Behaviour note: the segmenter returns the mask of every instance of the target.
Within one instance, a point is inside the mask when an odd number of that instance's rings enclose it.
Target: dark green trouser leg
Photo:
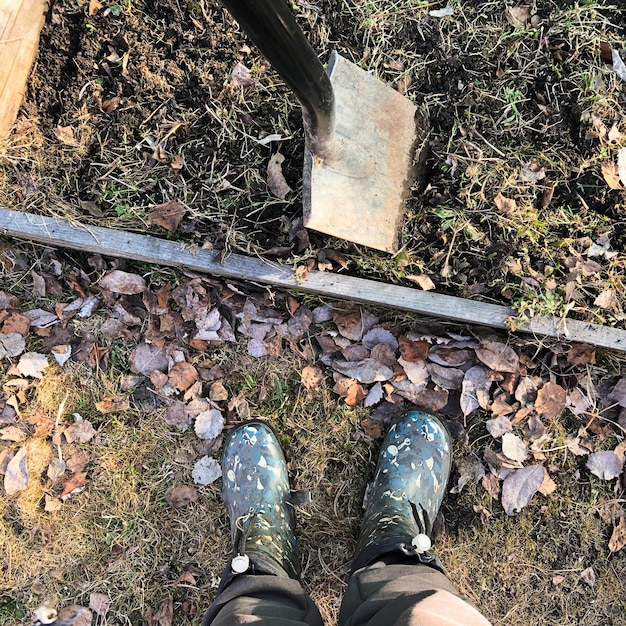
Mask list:
[[[460,596],[443,572],[424,564],[389,564],[379,561],[354,572],[351,577],[342,603],[338,626],[490,626],[490,622],[483,617],[472,604]]]
[[[299,582],[285,577],[258,574],[238,576],[220,593],[205,615],[202,626],[234,626],[251,623],[253,616],[255,625],[278,626],[323,626],[322,618],[316,606],[303,589]]]
[[[342,603],[339,621],[339,626],[491,626],[489,622],[466,600],[460,596],[445,575],[438,570],[423,564],[389,564],[377,562],[355,572],[351,577]],[[235,578],[219,595],[204,617],[203,626],[236,626],[253,622],[261,626],[322,626],[322,619],[317,608],[298,582],[289,578],[266,575],[244,575]]]

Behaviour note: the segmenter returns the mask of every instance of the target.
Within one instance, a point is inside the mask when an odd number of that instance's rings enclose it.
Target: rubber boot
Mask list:
[[[388,553],[399,553],[398,557],[416,557],[421,562],[443,570],[438,560],[428,552],[431,546],[430,534],[444,497],[452,464],[451,440],[444,426],[435,416],[419,411],[412,411],[405,414],[389,431],[383,443],[374,478],[367,488],[364,501],[365,511],[356,550],[353,571],[370,564]]]
[[[222,495],[230,520],[233,554],[222,579],[220,589],[224,588],[234,576],[241,574],[265,573],[299,579],[300,571],[300,558],[298,545],[295,535],[295,513],[290,501],[290,491],[286,463],[282,450],[272,430],[263,422],[249,422],[241,425],[231,432],[225,443],[222,461]]]

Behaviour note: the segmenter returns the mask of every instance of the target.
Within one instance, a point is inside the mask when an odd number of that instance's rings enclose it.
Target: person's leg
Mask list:
[[[429,536],[444,497],[452,463],[451,441],[445,429],[437,417],[413,410],[391,428],[383,444],[374,479],[368,487],[365,498],[366,508],[360,532],[352,574],[341,608],[339,626],[372,626],[380,624],[388,626],[486,626],[490,624],[469,601],[460,596],[448,579],[438,559],[430,552],[431,542]]]
[[[235,429],[225,442],[222,464],[222,495],[230,518],[233,552],[222,578],[216,599],[204,616],[203,626],[232,626],[249,623],[283,626],[323,626],[319,611],[300,585],[300,558],[295,532],[295,513],[290,501],[290,492],[285,459],[279,444],[270,428],[261,422],[249,422]]]

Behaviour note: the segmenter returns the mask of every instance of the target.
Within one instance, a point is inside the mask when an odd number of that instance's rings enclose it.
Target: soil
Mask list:
[[[624,192],[608,188],[599,167],[616,152],[596,135],[590,118],[624,130],[624,91],[599,53],[603,37],[614,47],[626,31],[626,17],[622,8],[582,6],[565,0],[537,3],[532,15],[540,26],[522,31],[508,26],[505,3],[485,15],[476,7],[459,5],[460,24],[430,17],[425,10],[377,12],[376,5],[323,2],[313,5],[297,2],[293,8],[308,39],[323,60],[333,48],[401,90],[427,111],[430,121],[430,150],[423,180],[413,186],[402,235],[403,257],[395,259],[313,232],[299,239],[304,136],[299,105],[218,2],[148,1],[102,4],[66,0],[54,2],[42,34],[40,50],[21,120],[33,121],[43,136],[32,162],[15,160],[2,198],[7,204],[113,227],[165,235],[160,227],[145,225],[148,208],[178,198],[188,212],[174,237],[190,243],[259,254],[286,256],[293,263],[332,247],[349,261],[332,269],[407,284],[407,275],[426,272],[441,292],[533,309],[532,313],[569,311],[570,316],[623,327],[622,288],[604,275],[573,293],[565,288],[571,273],[567,258],[583,256],[591,241],[607,235],[614,251],[625,249]],[[293,191],[284,202],[267,190],[266,169],[269,156],[278,150],[284,155],[283,174]],[[544,167],[546,179],[532,184],[520,182],[520,167],[533,161]],[[617,291],[617,303],[612,310],[593,309],[596,296],[607,287]],[[498,191],[517,200],[518,212],[506,216],[493,205]],[[243,88],[231,76],[238,62],[251,70]],[[58,140],[58,127],[70,126],[75,136],[74,146]],[[585,85],[593,81],[604,86],[603,96],[585,93]],[[257,140],[277,132],[282,141],[261,146]],[[23,193],[25,176],[38,188],[35,197]],[[626,261],[620,257],[606,273],[622,272]],[[521,258],[523,268],[515,274],[506,263]]]

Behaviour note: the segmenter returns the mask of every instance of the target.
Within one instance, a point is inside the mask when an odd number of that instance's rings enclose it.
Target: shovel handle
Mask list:
[[[322,158],[330,155],[334,130],[334,96],[330,80],[312,47],[297,24],[293,15],[284,0],[220,0],[252,41],[298,98],[303,110],[303,120],[308,150]]]

